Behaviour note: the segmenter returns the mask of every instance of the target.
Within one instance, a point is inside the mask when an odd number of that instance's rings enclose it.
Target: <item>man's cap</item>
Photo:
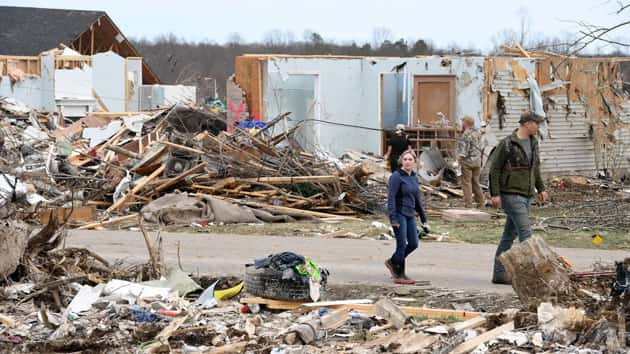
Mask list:
[[[533,121],[538,123],[542,123],[544,119],[540,116],[532,112],[526,112],[522,114],[520,118],[519,123],[527,123],[525,122]]]

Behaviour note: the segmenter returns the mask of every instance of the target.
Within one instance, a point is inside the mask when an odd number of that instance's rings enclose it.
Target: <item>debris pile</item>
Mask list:
[[[4,140],[2,153],[5,177],[0,183],[3,198],[25,198],[33,205],[46,209],[64,209],[55,211],[69,218],[69,224],[91,228],[132,220],[140,212],[147,221],[182,224],[201,223],[269,222],[288,221],[298,218],[350,219],[358,215],[383,211],[384,188],[372,191],[368,186],[372,173],[366,163],[347,160],[343,162],[303,151],[293,138],[294,128],[272,137],[271,128],[287,117],[286,113],[265,124],[264,128],[242,129],[235,127],[232,133],[226,133],[225,112],[192,108],[180,105],[146,114],[123,115],[98,112],[65,126],[55,116],[41,116],[37,112],[5,99],[2,103],[1,123]],[[40,213],[40,220],[47,221],[46,213]]]
[[[591,179],[581,176],[561,176],[551,178],[549,183],[553,200],[550,206],[552,210],[545,213],[545,217],[540,219],[540,224],[545,227],[572,230],[630,230],[630,190],[627,185],[603,178]]]

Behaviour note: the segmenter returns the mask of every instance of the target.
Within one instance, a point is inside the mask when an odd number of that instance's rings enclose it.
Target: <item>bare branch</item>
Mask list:
[[[620,1],[618,1],[618,5],[620,6],[619,10],[615,13],[618,14],[619,14],[625,10],[629,8],[630,8],[630,3],[626,4]]]
[[[604,42],[621,46],[629,47],[630,45],[630,43],[625,43],[612,40],[610,40],[600,37],[602,36],[599,37],[589,33],[586,33],[582,31],[580,31],[580,33],[591,38]]]

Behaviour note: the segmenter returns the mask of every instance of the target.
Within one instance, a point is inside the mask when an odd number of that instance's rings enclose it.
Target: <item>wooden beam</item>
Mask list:
[[[130,214],[132,215],[128,215],[120,217],[110,219],[105,221],[88,224],[82,226],[77,228],[79,230],[84,230],[91,229],[104,226],[131,220],[136,219],[138,219],[138,214]]]
[[[207,162],[204,162],[184,172],[178,176],[171,179],[165,183],[159,186],[155,189],[156,194],[157,193],[161,192],[174,185],[178,183],[187,177],[201,170],[207,166]]]
[[[450,328],[455,332],[459,332],[468,329],[473,329],[481,326],[485,324],[486,324],[487,320],[485,316],[479,316],[462,322],[458,322],[451,325]]]
[[[105,149],[112,151],[116,153],[124,155],[133,159],[139,160],[143,157],[136,153],[123,148],[115,145],[109,144],[105,144]]]
[[[467,353],[475,349],[481,344],[485,343],[507,332],[514,330],[514,323],[513,321],[506,324],[484,333],[455,347],[450,353],[455,354],[462,354]]]
[[[239,200],[235,199],[209,195],[198,193],[193,193],[192,196],[201,197],[208,197],[226,200],[234,203],[262,209],[281,214],[300,217],[314,217],[326,219],[331,218],[346,220],[362,221],[362,219],[337,215],[333,214],[312,211],[279,206],[272,205],[258,202]]]
[[[41,209],[38,214],[41,223],[45,225],[48,224],[51,214],[54,214],[56,220],[63,220],[67,219],[74,222],[78,221],[85,222],[92,221],[96,219],[96,208],[93,206],[82,206],[84,207],[67,208],[45,209]]]
[[[312,303],[307,303],[291,301],[282,301],[257,297],[253,298],[241,298],[240,303],[259,304],[265,304],[269,309],[294,310],[303,307],[311,309],[319,307],[344,308],[353,309],[357,311],[374,314],[374,305],[357,303],[349,304],[335,304],[335,301],[330,302]],[[419,307],[401,306],[400,309],[408,316],[426,316],[432,318],[444,318],[453,317],[463,321],[475,318],[480,317],[482,313],[476,312],[471,312],[454,310]]]
[[[154,113],[148,112],[113,112],[107,111],[109,112],[90,112],[90,115],[95,116],[109,116],[114,117],[131,116],[145,114],[150,115]]]
[[[160,144],[175,148],[181,150],[202,155],[208,154],[204,151],[196,149],[181,145],[173,143],[166,141],[159,141]]]
[[[106,112],[110,111],[104,102],[94,89],[92,89],[92,94],[93,96],[97,101],[101,109],[102,110]]]
[[[94,53],[94,29],[92,24],[90,27],[91,36],[90,45],[90,55],[93,55]]]
[[[237,179],[237,182],[242,182],[246,183],[255,182],[264,183],[272,185],[287,185],[297,183],[334,183],[339,182],[340,178],[338,176],[330,175],[323,175],[318,176],[305,176],[283,177],[269,177],[247,178],[243,178]]]
[[[400,308],[407,316],[426,316],[432,318],[444,318],[453,317],[462,320],[466,320],[480,316],[480,312],[472,312],[453,310],[418,307],[402,306]],[[359,311],[373,314],[374,310],[373,305],[367,305],[360,304],[356,305],[346,305],[353,309]]]
[[[395,304],[391,300],[387,298],[383,298],[376,303],[373,307],[374,313],[378,316],[393,324],[396,328],[400,329],[404,327],[407,320],[407,315]]]
[[[111,212],[118,209],[128,202],[132,200],[139,191],[147,184],[154,179],[164,171],[167,165],[163,164],[161,166],[148,176],[140,183],[134,187],[131,191],[117,201],[110,207],[107,210],[107,212]]]

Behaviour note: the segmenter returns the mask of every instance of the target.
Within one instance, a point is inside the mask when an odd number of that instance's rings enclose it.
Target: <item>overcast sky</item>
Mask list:
[[[161,34],[173,33],[190,41],[208,40],[221,43],[226,42],[233,33],[238,33],[246,41],[261,41],[270,29],[292,32],[297,40],[301,40],[305,29],[320,33],[324,38],[342,42],[352,40],[372,43],[374,28],[389,28],[395,38],[416,39],[431,39],[436,46],[445,47],[454,42],[461,47],[477,47],[486,51],[492,48],[492,37],[504,29],[518,29],[523,15],[528,19],[531,34],[537,33],[564,38],[567,33],[576,33],[577,25],[569,21],[587,21],[594,24],[608,25],[630,19],[630,9],[624,16],[613,14],[618,9],[617,0],[529,0],[525,1],[491,0],[466,1],[448,0],[415,1],[407,0],[374,1],[356,0],[225,0],[198,1],[188,0],[121,1],[117,0],[48,0],[44,1],[32,0],[10,1],[0,0],[0,4],[5,5],[97,10],[106,11],[127,37],[152,38]],[[630,38],[630,29],[626,28],[624,32],[619,32],[615,38]]]

